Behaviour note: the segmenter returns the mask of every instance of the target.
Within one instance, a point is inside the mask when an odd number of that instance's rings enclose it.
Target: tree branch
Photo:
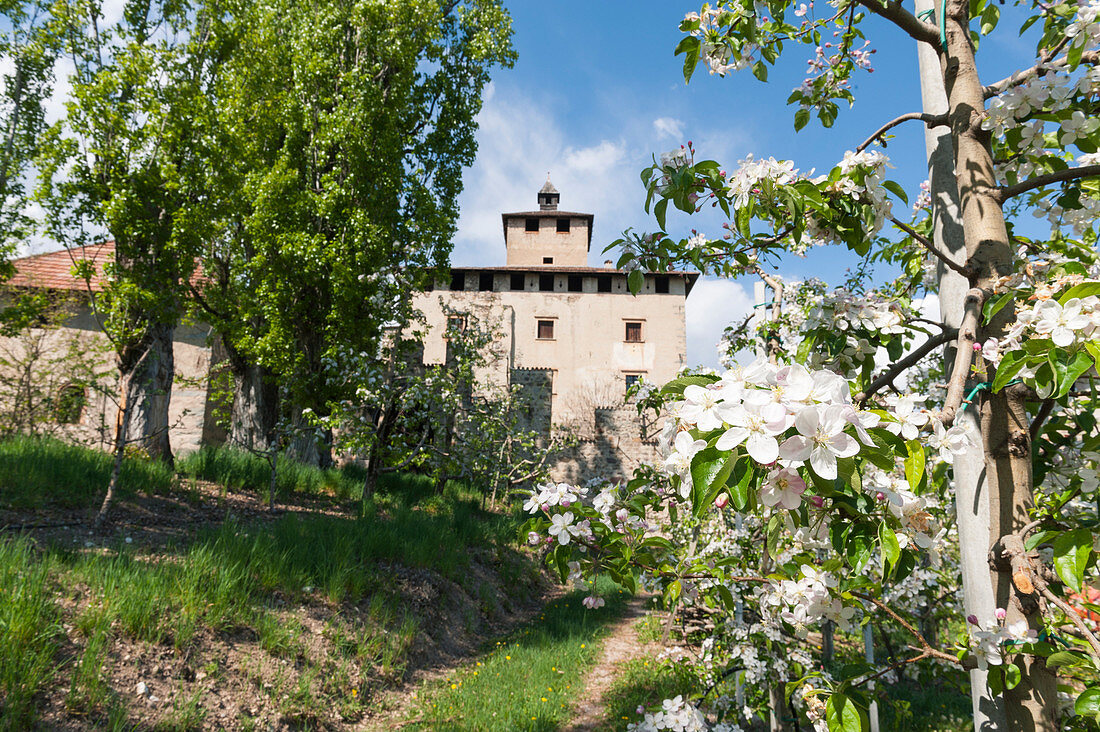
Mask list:
[[[1001,187],[995,191],[994,195],[999,203],[1003,203],[1008,199],[1019,194],[1054,183],[1085,178],[1100,177],[1100,163],[1061,170],[1036,176],[1013,185]]]
[[[945,661],[955,665],[965,667],[965,663],[955,656],[935,648],[927,641],[917,628],[903,618],[895,611],[879,599],[865,593],[853,591],[852,595],[871,603],[891,617],[918,640],[923,655]]]
[[[896,226],[919,243],[928,251],[942,262],[946,266],[969,280],[971,272],[968,268],[953,261],[942,252],[937,249],[930,240],[917,232],[909,226],[896,218],[891,216],[890,221]]]
[[[1089,654],[1099,666],[1100,664],[1100,643],[1095,636],[1088,628],[1076,611],[1052,592],[1044,581],[1040,581],[1039,590],[1040,594],[1063,612],[1074,626],[1083,634],[1091,649]]]
[[[855,0],[872,13],[889,20],[915,40],[928,43],[938,48],[939,40],[939,33],[937,28],[920,20],[914,15],[905,10],[897,0],[889,0],[885,3],[880,3],[875,0]]]
[[[1043,425],[1053,410],[1055,403],[1054,399],[1048,399],[1043,401],[1034,418],[1030,427],[1030,439],[1033,444],[1041,433]]]
[[[967,291],[964,302],[964,315],[958,331],[955,359],[951,373],[944,405],[937,418],[944,426],[951,426],[962,403],[966,380],[969,374],[973,356],[973,346],[976,341],[976,330],[985,294],[979,289],[975,288]]]
[[[856,401],[862,405],[874,394],[881,389],[889,385],[903,372],[917,363],[930,352],[939,346],[955,338],[958,333],[957,329],[949,328],[940,333],[929,337],[925,342],[891,366],[868,386],[866,390],[856,396]]]
[[[1064,43],[1060,43],[1051,50],[1055,51],[1046,58],[1041,57],[1038,63],[1031,67],[1017,72],[1012,75],[984,87],[983,92],[984,99],[989,99],[1022,84],[1039,75],[1045,70],[1068,65],[1068,57],[1063,56],[1053,61],[1050,61],[1054,54],[1063,47]],[[1100,59],[1100,51],[1085,51],[1081,57],[1081,64],[1095,65]]]
[[[930,127],[944,125],[948,125],[947,114],[942,114],[936,115],[927,113],[915,112],[911,112],[900,116],[887,123],[880,128],[856,148],[856,153],[861,152],[876,140],[880,138],[887,131],[907,121],[916,120],[920,120]]]

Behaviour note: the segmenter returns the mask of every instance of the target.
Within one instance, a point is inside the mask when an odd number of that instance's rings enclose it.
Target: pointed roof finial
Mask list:
[[[557,194],[558,192],[551,182],[550,174],[548,170],[546,183],[544,185],[540,190],[539,193],[544,194],[552,193],[553,194]]]

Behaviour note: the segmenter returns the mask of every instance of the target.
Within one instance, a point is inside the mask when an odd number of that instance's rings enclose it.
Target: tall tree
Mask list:
[[[207,5],[157,0],[130,0],[117,20],[104,18],[104,5],[97,0],[79,0],[62,6],[58,20],[65,34],[64,51],[73,65],[66,117],[49,130],[42,154],[43,182],[41,192],[52,234],[67,246],[81,245],[105,235],[115,240],[115,261],[108,270],[102,293],[91,293],[116,352],[123,395],[132,395],[133,403],[120,405],[119,442],[134,434],[151,456],[170,462],[168,411],[173,373],[172,334],[184,309],[185,286],[195,275],[196,253],[208,230],[192,210],[206,195],[201,167],[210,157],[201,153],[202,127],[210,117],[208,88],[227,49],[219,32],[220,7],[215,3]]]
[[[301,409],[323,412],[348,381],[341,373],[341,352],[375,352],[384,323],[404,322],[409,293],[447,261],[456,220],[462,168],[474,160],[476,117],[491,67],[511,64],[510,19],[497,0],[396,2],[348,2],[333,0],[304,4],[284,0],[251,6],[241,13],[241,41],[217,88],[218,122],[209,169],[223,195],[212,201],[211,217],[221,228],[203,250],[204,283],[194,288],[196,303],[224,340],[236,382],[232,436],[249,447],[265,446],[280,414],[299,426]],[[283,384],[289,403],[278,407],[272,381]],[[308,439],[299,444],[298,457],[313,458]]]

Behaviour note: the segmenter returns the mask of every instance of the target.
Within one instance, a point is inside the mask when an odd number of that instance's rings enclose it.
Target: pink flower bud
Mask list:
[[[975,352],[980,352],[982,349],[982,345],[978,343],[974,343],[972,347]]]
[[[728,495],[723,493],[716,498],[714,502],[715,507],[721,509],[725,508],[728,503],[729,499]]]
[[[974,626],[978,626],[979,624],[977,617],[973,613],[967,617],[967,621]]]
[[[1002,621],[1006,618],[1006,610],[1002,608],[997,608],[994,613],[997,620]]]
[[[807,499],[812,503],[818,508],[822,508],[824,503],[823,499],[819,496],[811,496]]]
[[[880,491],[876,492],[875,499],[879,501],[883,501],[886,497],[884,493]]]

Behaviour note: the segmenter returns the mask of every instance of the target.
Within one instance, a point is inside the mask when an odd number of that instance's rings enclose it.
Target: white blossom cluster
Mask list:
[[[844,604],[830,593],[830,589],[836,587],[838,581],[829,573],[804,563],[801,568],[802,576],[795,580],[783,580],[770,584],[762,595],[763,606],[775,611],[782,620],[794,628],[797,634],[804,636],[811,626],[820,624],[824,620],[832,620],[842,630],[849,633],[853,628],[853,622],[858,620],[858,609]]]
[[[889,164],[889,158],[879,150],[867,150],[858,153],[846,150],[843,160],[838,165],[843,176],[827,186],[826,191],[852,199],[857,202],[871,206],[873,216],[865,233],[869,237],[878,232],[889,218],[892,210],[892,203],[884,186],[884,170]],[[810,238],[821,243],[841,243],[840,236],[812,216],[807,217],[807,233]],[[853,175],[857,172],[863,172],[863,183],[857,183]],[[823,182],[825,177],[814,179],[815,183]]]
[[[777,502],[796,503],[791,493],[800,493],[801,479],[794,481],[790,470],[808,464],[818,476],[830,480],[837,477],[837,458],[852,457],[860,451],[859,442],[844,430],[851,428],[863,443],[870,446],[875,445],[866,430],[877,425],[879,420],[873,413],[857,411],[852,404],[848,382],[831,371],[810,371],[798,364],[780,366],[759,360],[745,368],[735,367],[726,371],[718,381],[706,386],[692,385],[685,388],[683,400],[672,405],[660,442],[663,469],[668,475],[680,477],[681,495],[686,498],[691,492],[691,459],[708,444],[690,433],[692,429],[705,433],[722,430],[714,446],[721,451],[730,451],[743,445],[750,458],[762,465],[775,467],[778,472],[769,476]],[[793,428],[794,432],[779,442]]]
[[[665,699],[662,703],[662,710],[655,712],[647,712],[641,722],[628,724],[627,729],[636,732],[659,732],[666,730],[673,732],[730,732],[742,732],[742,728],[738,725],[725,722],[709,725],[706,718],[700,710],[679,695],[671,699]]]
[[[1033,338],[1050,338],[1056,346],[1071,350],[1095,339],[1100,328],[1100,298],[1093,295],[1083,298],[1071,298],[1063,304],[1054,299],[1038,299],[1031,305],[1017,311],[1016,319],[1002,339],[990,338],[982,346],[982,356],[992,364],[999,364],[1005,353],[1022,348],[1024,343]],[[1029,379],[1035,377],[1035,370],[1024,367],[1018,378]]]
[[[970,646],[980,669],[985,670],[991,665],[1002,665],[1003,655],[1006,651],[1010,651],[1013,644],[1034,643],[1037,639],[1037,631],[1028,627],[1026,621],[1019,621],[1006,625],[1001,625],[1006,612],[999,608],[996,612],[998,620],[982,622],[972,615],[968,618],[970,638]]]
[[[739,162],[737,169],[729,180],[729,191],[735,208],[741,208],[760,195],[762,184],[767,183],[771,185],[788,185],[800,179],[799,173],[794,169],[792,161],[779,161],[773,157],[757,160],[751,154]]]
[[[1085,49],[1093,48],[1100,44],[1100,0],[1078,0],[1076,4],[1077,8],[1074,19],[1066,29],[1066,36],[1071,39],[1071,45]]]
[[[704,4],[699,12],[690,12],[684,16],[686,22],[698,21],[698,28],[690,31],[690,35],[697,37],[701,43],[700,56],[707,65],[710,73],[722,76],[750,67],[755,61],[754,54],[758,49],[754,44],[746,44],[740,51],[740,58],[735,58],[729,46],[720,40],[732,14],[747,18],[756,17],[763,19],[766,9],[762,15],[756,12],[756,5],[752,2],[745,2],[737,5],[728,2],[727,7],[712,7],[708,4]]]

